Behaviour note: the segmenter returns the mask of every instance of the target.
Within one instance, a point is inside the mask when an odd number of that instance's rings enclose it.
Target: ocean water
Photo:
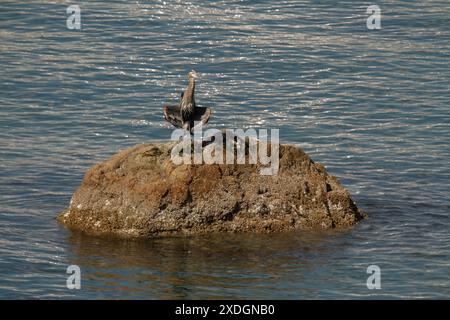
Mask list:
[[[0,1],[0,298],[80,299],[107,298],[171,299],[178,298],[315,299],[450,298],[450,6],[448,1],[267,1],[30,1]],[[70,232],[56,222],[55,216],[65,208],[87,169],[121,149],[152,140],[170,139],[172,128],[162,120],[162,104],[175,104],[186,84],[186,74],[193,68],[199,73],[196,101],[214,109],[209,128],[278,128],[283,143],[296,143],[342,182],[359,206],[370,215],[352,230],[261,235],[252,234],[170,238],[138,241],[97,238]],[[71,4],[81,5],[81,30],[68,30],[66,8]],[[367,7],[374,4],[381,6],[381,30],[366,29]],[[67,266],[81,266],[81,290],[66,289]],[[368,290],[366,283],[369,265],[378,265],[381,271],[381,290]]]

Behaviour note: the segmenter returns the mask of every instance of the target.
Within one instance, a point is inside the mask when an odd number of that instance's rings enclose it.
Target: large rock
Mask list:
[[[278,232],[299,229],[325,229],[350,227],[363,218],[364,214],[358,209],[348,193],[332,175],[328,175],[323,165],[314,162],[300,148],[290,145],[279,145],[279,171],[277,175],[265,176],[260,174],[260,165],[223,165],[189,164],[174,165],[170,157],[173,142],[138,145],[115,155],[102,164],[96,165],[87,172],[81,185],[72,197],[69,208],[58,216],[58,220],[69,228],[83,231],[87,233],[142,237],[219,232]]]

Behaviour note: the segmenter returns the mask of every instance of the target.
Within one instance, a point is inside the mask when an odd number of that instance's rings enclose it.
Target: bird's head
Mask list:
[[[189,72],[188,77],[190,79],[196,79],[198,76],[196,72],[196,71],[193,70]]]

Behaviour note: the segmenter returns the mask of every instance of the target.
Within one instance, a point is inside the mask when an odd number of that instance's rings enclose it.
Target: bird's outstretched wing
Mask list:
[[[182,121],[181,117],[180,106],[163,106],[164,119],[173,125],[178,128],[182,128]],[[206,124],[208,122],[212,112],[209,107],[194,107],[194,115],[191,121],[191,128],[195,127],[194,126],[194,122],[202,122],[202,124]]]

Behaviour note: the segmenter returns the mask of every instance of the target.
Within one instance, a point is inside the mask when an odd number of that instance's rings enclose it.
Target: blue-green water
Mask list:
[[[56,1],[0,2],[0,298],[288,298],[450,298],[450,5],[448,1],[207,1]],[[193,68],[200,73],[196,99],[199,104],[212,107],[214,111],[209,127],[246,128],[279,128],[282,142],[296,143],[340,180],[370,217],[347,232],[258,235],[232,235],[129,241],[93,238],[71,233],[57,224],[54,217],[69,204],[70,198],[88,168],[120,150],[149,140],[170,139],[171,127],[162,120],[161,105],[175,103],[186,84],[186,73]],[[81,290],[66,289],[66,268],[75,263],[82,269]],[[66,29],[66,7],[71,4],[81,5],[81,30]],[[366,29],[367,6],[377,4],[382,10],[381,30]],[[366,268],[374,263],[381,268],[381,290],[368,290]]]

